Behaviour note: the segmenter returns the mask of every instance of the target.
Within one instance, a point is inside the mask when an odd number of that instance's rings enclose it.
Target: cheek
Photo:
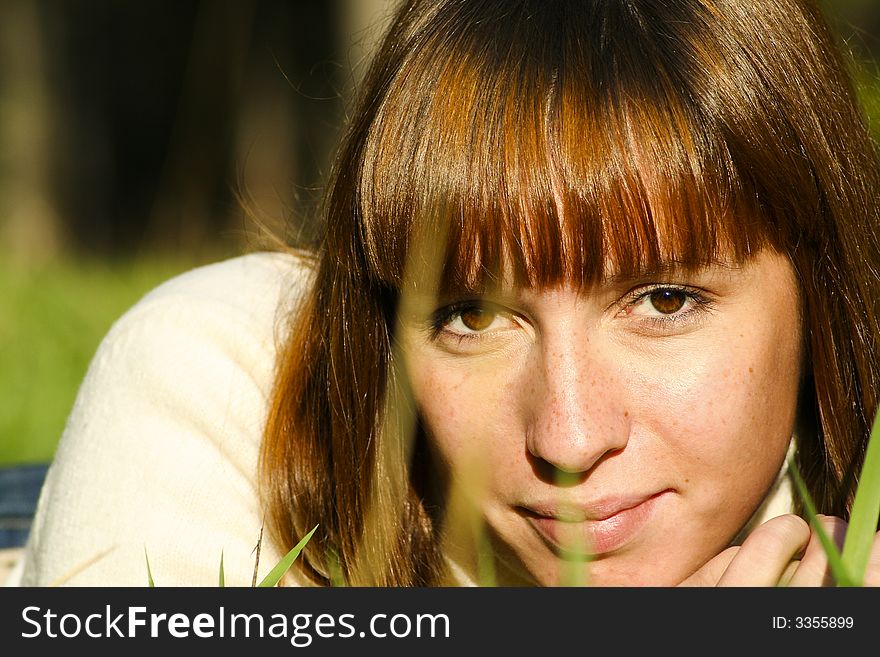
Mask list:
[[[435,451],[454,471],[468,467],[476,467],[487,461],[492,464],[491,471],[496,471],[512,460],[505,452],[514,450],[513,442],[503,440],[505,419],[510,417],[514,394],[507,385],[497,383],[505,379],[494,373],[492,368],[483,366],[470,370],[465,368],[446,366],[441,362],[424,360],[431,363],[431,367],[413,366],[408,371],[415,401],[427,430],[429,439]]]
[[[644,422],[643,429],[662,440],[684,476],[718,494],[725,490],[748,494],[751,489],[759,493],[773,480],[781,465],[793,430],[799,382],[799,345],[797,336],[778,336],[772,331],[747,335],[737,331],[720,339],[707,340],[700,349],[690,350],[683,368],[659,368],[645,375],[644,385],[655,392],[648,394],[646,389],[640,398],[646,400],[636,416]]]

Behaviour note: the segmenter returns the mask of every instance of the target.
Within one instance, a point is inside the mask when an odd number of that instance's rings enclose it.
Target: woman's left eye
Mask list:
[[[659,326],[667,325],[684,320],[709,309],[711,305],[710,299],[701,292],[691,288],[667,285],[659,285],[644,289],[636,290],[625,299],[623,312],[626,316],[637,317]]]

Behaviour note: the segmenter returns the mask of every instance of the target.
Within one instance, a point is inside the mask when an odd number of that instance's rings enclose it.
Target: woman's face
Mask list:
[[[782,464],[793,429],[800,371],[801,343],[797,287],[791,265],[786,257],[764,250],[741,266],[714,265],[697,271],[671,270],[629,281],[613,277],[581,292],[569,286],[540,290],[506,288],[480,298],[451,299],[431,308],[416,301],[401,330],[408,375],[435,458],[448,477],[451,498],[465,503],[450,505],[446,548],[449,554],[468,554],[463,567],[474,569],[475,555],[468,550],[468,522],[455,523],[456,507],[474,510],[483,521],[497,560],[497,583],[510,584],[672,585],[681,581],[728,545],[764,499]]]

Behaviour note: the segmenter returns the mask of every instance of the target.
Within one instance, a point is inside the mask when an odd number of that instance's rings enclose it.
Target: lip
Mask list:
[[[662,498],[671,490],[666,489],[651,494],[607,498],[570,508],[566,507],[563,514],[559,509],[560,505],[542,503],[520,507],[520,512],[544,541],[557,553],[568,554],[588,554],[593,557],[613,552],[622,548],[634,540],[651,519],[662,502]]]

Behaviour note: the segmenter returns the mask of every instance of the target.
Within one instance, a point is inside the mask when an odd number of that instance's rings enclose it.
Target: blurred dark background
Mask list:
[[[78,387],[98,343],[114,319],[158,282],[193,266],[260,247],[268,234],[307,240],[346,106],[364,65],[393,8],[394,0],[0,0],[0,463],[46,462],[51,456]],[[876,133],[880,123],[880,90],[876,62],[880,52],[880,0],[825,0],[821,3],[851,53],[862,99]]]
[[[343,107],[362,60],[391,3],[381,0],[323,0],[316,2],[273,0],[5,0],[0,5],[0,237],[5,250],[40,258],[62,250],[95,256],[116,256],[157,249],[181,253],[235,249],[250,225],[237,195],[247,196],[247,208],[265,221],[303,223],[315,201],[341,123]]]

